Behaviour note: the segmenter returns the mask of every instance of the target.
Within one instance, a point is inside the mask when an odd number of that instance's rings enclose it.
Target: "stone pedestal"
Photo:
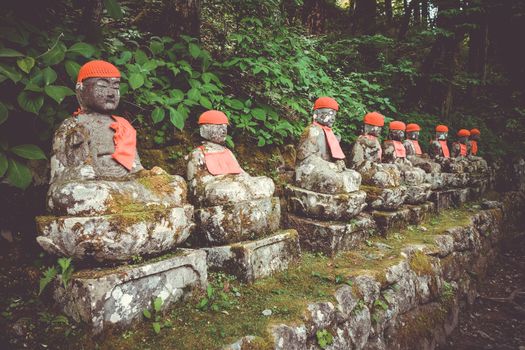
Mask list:
[[[377,227],[377,232],[381,235],[385,235],[390,231],[397,229],[403,229],[410,225],[418,225],[431,214],[435,212],[436,208],[435,204],[430,202],[426,202],[419,205],[405,205],[401,208],[395,211],[380,211],[376,210],[372,211],[372,215]]]
[[[250,241],[240,242],[224,246],[217,246],[203,249],[207,254],[207,263],[210,270],[219,270],[234,275],[240,280],[244,282],[252,282],[259,278],[269,276],[274,272],[286,269],[289,264],[300,257],[300,249],[298,235],[295,230],[282,230],[271,236],[254,241]]]
[[[333,256],[339,252],[353,249],[375,232],[375,223],[369,214],[362,213],[348,221],[320,221],[298,216],[292,214],[288,214],[287,219],[287,224],[298,231],[301,249],[316,252],[321,252],[329,256]]]
[[[180,249],[173,253],[138,265],[126,265],[115,268],[87,269],[75,272],[66,289],[61,283],[55,282],[54,298],[58,305],[62,308],[63,312],[78,322],[82,321],[90,325],[95,333],[99,333],[108,326],[125,326],[142,317],[143,309],[151,309],[151,301],[157,297],[163,298],[163,308],[183,298],[193,287],[206,288],[207,281],[206,252],[199,250]]]
[[[360,188],[367,193],[366,202],[369,208],[380,210],[396,210],[405,202],[407,189],[405,186],[389,187],[384,188],[372,186],[364,185]]]
[[[405,203],[414,205],[421,204],[427,201],[430,196],[431,192],[431,184],[427,183],[422,183],[424,184],[406,186],[407,189]]]
[[[450,189],[437,191],[432,192],[430,199],[436,206],[436,210],[439,211],[447,209],[453,207],[459,207],[469,199],[471,194],[471,188],[454,188]]]

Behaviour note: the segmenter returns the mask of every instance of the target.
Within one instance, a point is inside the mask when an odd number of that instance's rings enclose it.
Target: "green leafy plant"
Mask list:
[[[157,297],[151,301],[151,312],[148,308],[143,310],[143,314],[145,318],[151,321],[153,331],[158,335],[163,327],[164,328],[171,326],[171,322],[168,320],[164,321],[166,322],[162,322],[161,315],[161,310],[164,302],[162,298]]]
[[[239,290],[231,283],[236,279],[232,276],[227,275],[220,273],[213,274],[207,287],[205,296],[200,299],[196,306],[197,309],[204,311],[211,310],[217,312],[230,309],[237,304],[236,297],[239,293]]]
[[[57,261],[57,265],[52,267],[47,268],[43,273],[43,277],[39,280],[39,291],[38,296],[42,293],[49,283],[53,281],[58,275],[64,288],[68,286],[72,275],[74,271],[74,267],[71,258],[59,258]]]
[[[323,349],[325,349],[334,342],[333,336],[330,332],[325,329],[322,330],[318,330],[316,333],[317,342],[319,346]]]

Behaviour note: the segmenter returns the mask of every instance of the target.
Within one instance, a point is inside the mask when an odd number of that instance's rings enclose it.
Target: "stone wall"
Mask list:
[[[333,339],[325,349],[432,349],[441,344],[457,325],[460,307],[474,303],[478,284],[483,278],[488,266],[498,253],[498,244],[525,211],[525,194],[521,192],[510,192],[504,195],[501,202],[485,201],[480,209],[472,215],[469,224],[447,229],[442,233],[434,236],[434,241],[427,244],[406,244],[401,250],[401,259],[383,270],[380,274],[368,275],[364,274],[354,277],[352,285],[341,286],[335,293],[336,302],[323,302],[310,304],[305,311],[305,316],[301,324],[275,324],[270,330],[275,349],[289,350],[300,349],[320,349],[318,338],[320,334],[330,333]],[[253,337],[245,337],[225,349],[251,349],[252,342],[256,342]]]

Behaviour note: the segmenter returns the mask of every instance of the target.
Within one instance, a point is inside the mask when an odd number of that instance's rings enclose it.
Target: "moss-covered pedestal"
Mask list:
[[[194,288],[206,288],[207,278],[206,252],[198,250],[181,249],[167,255],[136,265],[124,265],[114,268],[87,269],[78,271],[73,274],[66,288],[57,281],[54,291],[54,298],[63,312],[78,322],[84,322],[91,326],[94,334],[98,333],[110,326],[126,326],[142,317],[143,310],[150,309],[152,300],[159,297],[163,300],[162,307],[164,308],[184,297]]]
[[[424,220],[428,218],[431,214],[436,212],[436,205],[431,202],[427,202],[417,205],[405,205],[395,211],[380,211],[376,210],[372,211],[372,216],[377,226],[377,231],[380,235],[384,235],[388,232],[397,229],[402,229],[410,225],[418,225]]]

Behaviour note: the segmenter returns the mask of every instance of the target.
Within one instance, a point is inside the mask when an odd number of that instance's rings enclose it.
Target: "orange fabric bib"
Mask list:
[[[443,140],[439,140],[441,141],[437,141],[440,143],[443,154],[443,155],[445,158],[449,158],[450,156],[449,147],[448,149],[447,141]]]
[[[367,135],[363,135],[367,138],[371,140],[377,140],[377,137],[376,136],[365,134]],[[382,158],[382,149],[380,144],[379,147],[379,151],[378,153],[379,157],[380,162]]]
[[[343,159],[346,157],[345,156],[336,137],[331,128],[320,124],[316,122],[313,122],[313,124],[322,128],[324,132],[325,136],[331,152],[332,157],[336,159]]]
[[[130,123],[124,118],[112,115],[112,118],[116,121],[109,126],[115,131],[113,139],[115,146],[115,152],[111,155],[115,160],[129,170],[131,170],[133,166],[136,155],[136,131]]]
[[[222,151],[218,152],[205,152],[204,146],[200,146],[199,148],[203,152],[206,166],[209,172],[213,175],[238,174],[242,172],[242,170],[236,159],[230,150],[226,148]]]
[[[459,146],[460,144],[460,155],[463,156],[467,156],[467,146],[465,144],[461,144],[460,142]]]
[[[473,140],[469,141],[471,142],[471,153],[472,155],[476,155],[478,151],[478,148],[477,141]]]
[[[417,155],[421,155],[422,153],[421,147],[420,146],[418,140],[409,140],[412,142],[413,146],[415,149],[416,156]]]
[[[395,150],[396,156],[400,158],[406,158],[406,150],[402,142],[398,141],[392,140]]]

